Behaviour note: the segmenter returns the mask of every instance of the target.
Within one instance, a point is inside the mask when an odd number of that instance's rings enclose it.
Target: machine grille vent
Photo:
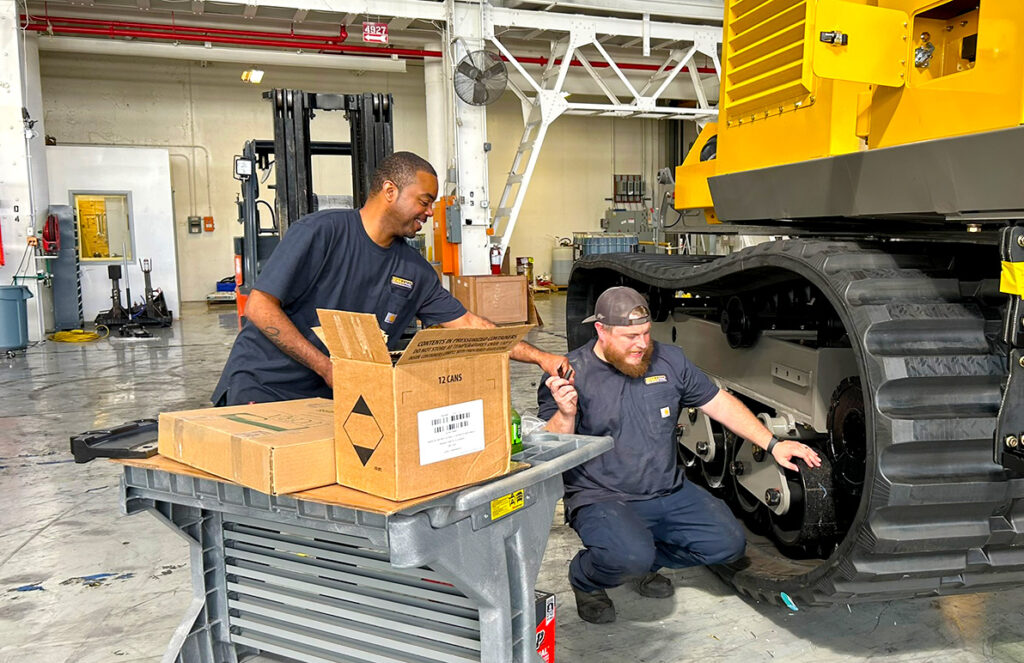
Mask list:
[[[791,110],[793,105],[806,99],[810,93],[810,64],[805,55],[806,34],[809,9],[814,8],[810,0],[728,0],[728,23],[726,35],[729,56],[726,63],[725,108],[729,119],[746,119],[750,116],[778,113],[780,109]]]
[[[223,531],[228,617],[232,642],[300,662],[344,663],[357,660],[396,663],[481,663],[480,617],[475,603],[429,568],[397,569],[390,565],[388,553],[374,548],[368,540],[355,536],[310,530],[297,525],[289,525],[224,514]]]

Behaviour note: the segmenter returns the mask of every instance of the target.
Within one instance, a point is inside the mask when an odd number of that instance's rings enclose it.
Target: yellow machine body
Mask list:
[[[707,221],[717,223],[707,179],[715,176],[881,148],[1013,127],[1024,124],[1024,8],[1020,0],[725,0],[722,75],[718,122],[706,126],[676,174],[676,208],[704,210]],[[700,161],[701,148],[715,135],[718,153],[712,161]]]

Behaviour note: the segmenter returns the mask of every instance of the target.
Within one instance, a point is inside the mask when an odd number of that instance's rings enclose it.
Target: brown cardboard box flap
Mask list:
[[[448,359],[472,355],[495,354],[503,354],[509,352],[533,328],[529,324],[505,327],[480,329],[472,328],[433,328],[418,332],[409,344],[397,363],[399,366],[440,359]]]
[[[317,309],[321,325],[319,334],[332,356],[352,360],[391,365],[391,360],[385,343],[383,334],[374,315],[370,314],[323,309]]]
[[[327,343],[326,336],[321,326],[315,326],[310,329],[317,337],[326,347]]]

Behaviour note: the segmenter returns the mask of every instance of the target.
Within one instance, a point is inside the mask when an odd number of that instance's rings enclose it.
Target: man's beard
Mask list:
[[[631,378],[638,378],[644,376],[647,372],[649,368],[653,351],[653,342],[646,347],[639,363],[634,365],[626,361],[627,352],[620,353],[615,349],[608,347],[604,348],[604,352],[605,359],[619,371],[627,376]]]

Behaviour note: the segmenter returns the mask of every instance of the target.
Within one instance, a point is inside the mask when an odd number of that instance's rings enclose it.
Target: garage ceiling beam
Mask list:
[[[724,14],[723,0],[553,0],[519,0],[518,6],[535,5],[544,5],[565,10],[577,10],[600,11],[611,13],[649,14],[653,16],[671,17],[676,19],[721,22]]]
[[[644,38],[644,24],[639,20],[600,16],[572,15],[519,10],[495,7],[488,10],[489,21],[495,26],[522,28],[541,30],[566,30],[571,26],[584,26],[598,35],[598,41],[603,42],[601,35],[612,36]],[[711,42],[721,43],[722,29],[718,27],[651,21],[648,25],[650,39]]]
[[[414,19],[407,17],[399,17],[391,20],[388,24],[390,31],[398,31],[405,30],[411,23]]]
[[[356,16],[361,15],[443,21],[447,20],[446,3],[428,0],[217,0],[224,4],[241,4],[255,8],[261,6],[330,13],[335,14],[342,13],[346,14],[346,23],[351,23]]]

